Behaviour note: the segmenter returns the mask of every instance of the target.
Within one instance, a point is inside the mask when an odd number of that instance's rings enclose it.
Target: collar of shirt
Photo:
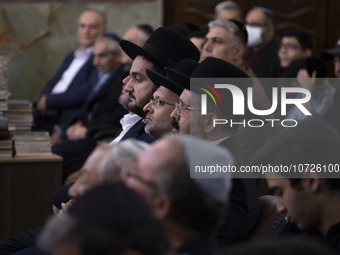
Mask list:
[[[88,47],[90,48],[84,49],[78,48],[74,53],[74,57],[77,58],[88,58],[93,52],[93,47]]]
[[[120,121],[120,122],[122,126],[123,131],[124,130],[130,126],[132,126],[136,123],[142,118],[136,114],[132,114],[128,113],[127,115],[126,113]]]

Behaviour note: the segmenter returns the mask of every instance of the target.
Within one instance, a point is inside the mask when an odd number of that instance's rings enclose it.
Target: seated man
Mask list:
[[[276,203],[277,211],[286,215],[289,219],[291,223],[295,223],[299,229],[304,230],[315,228],[322,233],[327,242],[328,247],[332,250],[333,254],[340,254],[340,181],[338,172],[340,160],[340,137],[338,133],[324,121],[316,118],[310,118],[299,123],[296,127],[283,129],[276,137],[266,143],[264,147],[258,151],[252,163],[258,165],[263,164],[275,166],[283,166],[287,168],[292,167],[290,171],[273,172],[265,175],[269,187],[276,197]]]
[[[136,166],[138,154],[144,150],[148,145],[144,142],[132,139],[128,139],[118,144],[107,145],[105,144],[97,147],[88,158],[82,168],[80,176],[77,180],[71,187],[69,191],[69,201],[61,204],[61,209],[53,206],[53,210],[56,215],[63,213],[69,209],[83,194],[102,184],[106,184],[119,181],[120,179],[121,171],[130,171]],[[36,240],[40,232],[45,228],[39,227],[41,228],[32,229],[10,238],[0,243],[0,254],[11,254],[17,251],[21,254],[40,254],[41,250],[36,245]]]
[[[188,58],[198,60],[200,55],[199,51],[191,41],[172,29],[166,28],[158,28],[150,37],[146,42],[143,47],[129,41],[121,40],[120,44],[124,52],[133,60],[129,75],[123,80],[124,86],[123,92],[126,94],[121,96],[124,105],[129,111],[136,114],[142,118],[146,117],[146,112],[143,111],[144,106],[148,104],[152,98],[153,93],[159,88],[147,77],[146,69],[153,70],[159,73],[163,73],[164,67],[173,67],[183,59]],[[118,138],[113,141],[116,142],[131,137],[138,138],[145,138],[144,128],[145,124],[140,118],[129,130],[122,130],[123,135],[118,134]]]
[[[227,125],[213,125],[213,118],[232,118],[236,122],[241,121],[242,116],[236,116],[232,114],[232,99],[231,94],[225,93],[219,93],[224,107],[216,107],[211,100],[207,100],[207,115],[201,115],[199,88],[198,83],[194,85],[190,86],[190,77],[185,75],[177,70],[166,68],[166,72],[171,80],[177,82],[179,88],[183,90],[176,108],[171,114],[174,124],[177,122],[174,126],[181,134],[186,135],[190,134],[227,148],[233,156],[237,167],[248,164],[243,148],[239,144],[236,134],[237,124],[231,127]],[[231,197],[229,209],[225,216],[223,223],[218,232],[218,240],[221,245],[227,245],[246,240],[254,227],[260,215],[260,207],[256,192],[255,180],[249,179],[233,178],[232,183]],[[236,81],[242,80],[236,84],[244,91],[250,86],[252,82],[244,72],[235,66],[227,62],[216,58],[208,57],[198,65],[191,74],[191,78],[203,78],[212,77],[229,79],[234,78],[242,78],[232,80]]]
[[[214,9],[215,14],[215,18],[232,19],[237,20],[241,22],[243,21],[243,15],[241,7],[235,2],[233,1],[223,1],[216,5]]]
[[[104,18],[102,14],[93,10],[89,10],[83,12],[80,16],[78,22],[78,38],[80,45],[76,51],[71,53],[66,56],[61,67],[55,75],[47,84],[42,91],[37,104],[37,109],[34,113],[34,130],[46,130],[52,133],[54,125],[67,121],[75,115],[80,113],[83,105],[88,95],[88,92],[91,85],[88,81],[92,79],[96,79],[96,72],[95,68],[92,64],[93,60],[92,52],[95,41],[98,36],[104,33],[105,29]]]
[[[245,65],[252,68],[256,76],[260,78],[271,77],[276,77],[279,75],[280,65],[277,54],[278,50],[278,45],[275,39],[277,30],[276,15],[272,10],[259,6],[255,6],[246,14],[245,21],[247,31],[249,35],[245,57]],[[264,87],[266,91],[272,87],[268,86],[269,87]]]
[[[121,183],[114,183],[109,185],[104,185],[96,188],[86,194],[65,214],[51,218],[41,236],[39,242],[42,247],[53,254],[72,254],[77,255],[86,254],[90,255],[105,254],[129,254],[152,255],[164,255],[169,253],[169,243],[167,239],[166,233],[160,221],[155,218],[150,209],[137,193],[126,187]]]
[[[133,171],[125,172],[123,177],[126,184],[141,195],[152,209],[157,218],[161,219],[166,229],[172,248],[181,254],[215,254],[216,250],[215,243],[213,235],[217,226],[222,218],[224,208],[228,203],[229,194],[231,186],[230,174],[226,173],[223,178],[190,178],[193,165],[209,164],[211,162],[222,165],[233,165],[233,160],[229,152],[223,148],[194,137],[172,135],[157,141],[139,155],[137,168]]]
[[[283,34],[280,42],[279,47],[278,55],[280,60],[280,64],[283,69],[282,77],[286,76],[285,75],[285,69],[288,68],[293,61],[313,56],[312,55],[313,50],[312,41],[310,35],[303,31],[294,29],[295,30],[290,30]]]
[[[86,158],[92,151],[97,144],[97,139],[95,135],[96,131],[101,129],[110,127],[117,130],[121,127],[119,121],[126,111],[118,102],[122,87],[122,79],[125,74],[123,70],[123,65],[119,64],[120,58],[120,50],[118,41],[110,34],[105,34],[104,36],[97,39],[94,48],[94,59],[93,63],[96,67],[99,74],[99,79],[94,85],[92,91],[87,100],[81,115],[62,126],[62,130],[58,132],[59,136],[55,141],[52,151],[56,154],[62,156],[64,160],[64,179],[73,169],[78,170],[82,164],[72,167],[66,165],[79,157]]]

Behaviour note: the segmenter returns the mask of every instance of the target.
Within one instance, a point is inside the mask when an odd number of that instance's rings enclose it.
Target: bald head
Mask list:
[[[90,47],[94,45],[96,38],[101,35],[105,32],[105,23],[104,16],[99,12],[92,10],[87,10],[89,11],[84,11],[80,16],[78,22],[78,37],[80,45],[81,48],[85,49]]]
[[[124,40],[130,41],[131,42],[141,47],[143,46],[146,41],[149,37],[145,32],[137,27],[134,26],[134,27],[129,28],[124,34],[122,38]],[[124,51],[122,51],[121,56],[121,63],[124,64],[130,65],[132,64],[132,60],[129,56],[128,57]]]

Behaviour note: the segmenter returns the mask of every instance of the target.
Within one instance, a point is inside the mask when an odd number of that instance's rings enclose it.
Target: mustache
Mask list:
[[[179,125],[176,119],[174,118],[173,117],[170,121],[170,125],[177,130],[179,130]]]
[[[135,99],[135,97],[132,92],[128,92],[128,96],[131,98]]]

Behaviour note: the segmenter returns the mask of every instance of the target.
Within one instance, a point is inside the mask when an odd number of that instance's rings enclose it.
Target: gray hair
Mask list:
[[[74,227],[77,223],[77,221],[72,217],[65,213],[61,214],[52,216],[48,219],[47,223],[38,239],[38,246],[45,250],[49,251],[62,242],[68,237],[70,232]]]
[[[115,53],[119,51],[120,51],[120,47],[119,42],[109,37],[104,36],[100,36],[96,39],[95,43],[100,42],[107,40],[108,42],[107,50],[113,53]]]
[[[229,38],[233,45],[241,44],[245,46],[246,46],[246,39],[245,39],[243,34],[239,27],[233,22],[232,21],[220,18],[218,18],[214,20],[209,22],[208,27],[209,25],[209,29],[211,29],[215,27],[221,27],[227,30],[228,32]]]
[[[113,144],[108,145],[111,147],[107,154],[105,155],[100,164],[98,170],[101,180],[103,183],[118,181],[120,177],[120,172],[123,170],[129,170],[135,167],[137,160],[138,154],[142,151],[149,146],[147,143],[133,139],[128,139],[116,144]]]
[[[225,1],[221,2],[215,6],[215,14],[217,14],[220,10],[224,9],[233,10],[240,10],[240,8],[238,4],[233,1]]]

